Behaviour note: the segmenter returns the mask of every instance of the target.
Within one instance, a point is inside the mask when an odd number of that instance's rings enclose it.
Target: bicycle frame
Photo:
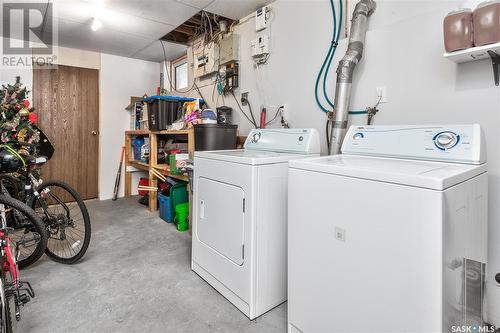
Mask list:
[[[5,259],[3,262],[3,267],[0,268],[6,272],[10,272],[12,275],[14,285],[17,290],[18,284],[18,271],[15,257],[13,255],[11,248],[11,240],[6,232],[7,228],[7,224],[4,204],[0,204],[0,215],[1,221],[0,238],[1,254]]]
[[[36,200],[44,212],[45,217],[50,221],[50,216],[48,212],[48,207],[47,203],[43,198],[44,195],[48,195],[65,209],[67,218],[70,218],[70,211],[67,205],[61,200],[56,196],[51,194],[49,188],[43,189],[44,193],[38,192],[37,188],[42,184],[42,180],[35,177],[31,172],[27,170],[23,170],[21,174],[24,178],[24,182],[21,182],[23,187],[23,191],[25,195],[25,203],[30,207],[34,207]]]
[[[19,271],[17,265],[17,259],[12,251],[11,240],[8,234],[5,205],[0,202],[0,217],[1,221],[0,236],[0,254],[3,258],[1,268],[3,271],[4,275],[10,273],[12,280],[8,285],[4,279],[3,283],[5,299],[6,303],[10,297],[14,297],[15,311],[15,317],[18,322],[20,319],[20,307],[29,301],[29,297],[20,291],[25,291],[31,298],[35,297],[34,291],[28,281],[19,281]]]

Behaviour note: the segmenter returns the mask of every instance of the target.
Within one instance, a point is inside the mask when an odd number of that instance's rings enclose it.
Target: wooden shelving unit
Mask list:
[[[188,142],[188,151],[191,159],[194,157],[194,129],[187,129],[189,130],[167,131],[166,130],[160,131],[154,131],[150,132],[150,167],[154,168],[164,175],[172,178],[188,182],[189,180],[188,175],[176,174],[171,174],[168,165],[164,164],[157,164],[158,157],[157,154],[158,148],[157,146],[159,137],[178,136],[187,136]],[[157,192],[153,193],[150,193],[149,200],[149,206],[151,211],[157,210]],[[149,182],[150,186],[156,187],[158,180],[156,176],[150,172],[149,175]],[[191,195],[190,197],[190,208],[191,206]]]
[[[124,176],[125,182],[125,196],[127,197],[131,195],[132,172],[129,167],[149,172],[149,165],[143,162],[134,160],[133,157],[132,138],[138,136],[149,137],[150,133],[149,131],[141,130],[137,130],[133,131],[125,131],[125,152],[124,156],[125,172]]]
[[[165,176],[184,181],[189,183],[189,178],[187,174],[172,174],[169,169],[169,165],[165,164],[157,164],[158,157],[157,153],[158,149],[158,141],[159,137],[178,136],[187,136],[188,144],[188,151],[191,159],[194,157],[194,151],[195,147],[194,140],[194,132],[192,128],[187,130],[171,131],[164,130],[162,131],[146,131],[142,130],[130,131],[125,131],[125,196],[130,196],[132,187],[132,171],[130,167],[148,172],[149,176],[149,186],[156,187],[158,183],[158,179],[151,171],[153,168]],[[149,137],[150,143],[150,164],[139,161],[133,159],[132,137],[141,136]],[[151,190],[149,197],[149,209],[155,212],[158,208],[157,200],[158,200],[157,192]],[[190,197],[190,208],[191,206],[191,194]]]

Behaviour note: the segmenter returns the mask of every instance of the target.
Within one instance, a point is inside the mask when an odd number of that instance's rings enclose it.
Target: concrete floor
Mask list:
[[[255,320],[251,321],[222,296],[190,269],[191,240],[187,233],[180,233],[172,226],[159,219],[157,213],[151,213],[137,202],[137,197],[115,201],[90,201],[88,205],[92,220],[92,240],[86,256],[76,265],[64,265],[53,262],[45,256],[35,264],[21,272],[21,278],[30,281],[37,296],[23,308],[21,321],[17,328],[19,332],[198,332],[286,332],[286,303]]]

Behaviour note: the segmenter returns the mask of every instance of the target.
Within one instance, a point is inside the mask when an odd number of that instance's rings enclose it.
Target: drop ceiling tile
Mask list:
[[[197,13],[200,9],[172,0],[157,0],[153,1],[149,0],[106,0],[103,5],[110,9],[131,15],[135,15],[147,19],[172,25],[176,27],[178,26]]]
[[[208,5],[214,1],[215,0],[174,0],[180,3],[188,5],[192,7],[194,7],[201,10],[208,6]]]
[[[72,21],[82,23],[87,21],[94,16],[97,11],[95,6],[91,3],[86,1],[80,0],[52,0],[53,6],[53,12],[51,16],[57,18],[61,18]]]
[[[137,58],[145,60],[154,61],[159,62],[164,61],[165,58],[160,41],[156,41],[149,45],[132,56],[133,58]],[[178,58],[186,53],[187,47],[183,45],[167,42],[163,42],[165,48],[166,60],[172,60]]]
[[[112,54],[128,57],[152,43],[155,39],[149,39],[115,31],[99,30],[95,32],[91,31],[88,25],[81,25],[81,26],[73,28],[71,34],[67,34],[63,33],[58,35],[58,45],[68,47]]]
[[[78,0],[71,0],[56,4],[58,5],[53,15],[58,21],[63,20],[67,22],[71,22],[86,24],[90,27],[91,22],[94,15],[103,23],[102,30],[109,29],[120,32],[127,33],[147,38],[158,39],[174,29],[174,25],[153,21],[136,16],[103,7],[98,10],[93,10],[94,7],[89,2]],[[64,24],[59,27],[60,33],[65,33]]]
[[[103,29],[109,28],[114,30],[149,38],[158,39],[162,37],[175,28],[176,26],[146,19],[140,17],[123,14],[118,14],[108,9],[111,15],[103,15],[101,19],[103,25]]]
[[[254,11],[263,6],[271,2],[270,0],[237,0],[239,1],[231,0],[216,0],[205,8],[206,11],[227,17],[236,20],[240,19],[250,14]]]

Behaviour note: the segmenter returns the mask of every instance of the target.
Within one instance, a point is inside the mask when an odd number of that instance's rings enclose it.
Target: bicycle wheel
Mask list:
[[[22,184],[18,177],[16,177],[10,174],[0,174],[0,180],[1,184],[3,187],[12,198],[25,202],[25,196]]]
[[[86,207],[83,201],[77,192],[66,183],[58,181],[49,181],[44,183],[37,189],[41,196],[34,202],[34,208],[41,217],[47,227],[48,233],[48,241],[46,250],[46,254],[55,261],[66,264],[72,264],[76,262],[84,255],[88,248],[90,242],[91,230],[90,218]]]
[[[18,267],[21,268],[27,267],[37,261],[43,254],[46,248],[48,236],[46,227],[39,216],[28,206],[20,201],[5,195],[0,195],[0,204],[4,204],[4,209],[7,227],[11,228],[9,234],[12,243],[16,252]]]
[[[10,302],[7,297],[5,289],[6,285],[5,273],[2,268],[0,275],[0,296],[1,300],[0,304],[1,308],[0,313],[0,318],[1,324],[0,328],[2,333],[12,333],[12,323],[10,311]],[[2,259],[0,264],[3,268],[3,261]]]

